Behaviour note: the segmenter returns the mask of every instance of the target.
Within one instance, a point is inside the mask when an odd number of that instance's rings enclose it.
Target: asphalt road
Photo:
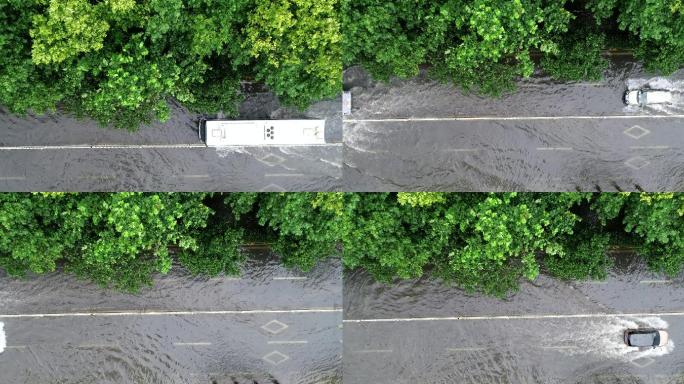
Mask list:
[[[241,107],[239,119],[268,119],[317,118],[326,119],[326,145],[314,146],[208,148],[198,139],[196,129],[199,116],[173,104],[171,120],[163,124],[157,123],[134,132],[103,128],[89,120],[79,120],[62,114],[20,117],[4,112],[0,113],[0,191],[127,191],[131,190],[166,191],[318,191],[337,190],[341,188],[342,166],[341,99],[320,102],[302,112],[281,107],[270,94],[256,94],[248,97]]]
[[[663,79],[644,73],[639,66],[623,59],[614,59],[604,81],[595,83],[557,83],[542,77],[521,82],[517,91],[494,99],[463,92],[455,87],[434,82],[425,73],[411,80],[394,80],[389,83],[374,82],[360,68],[351,68],[345,72],[345,86],[352,92],[352,115],[345,116],[343,185],[349,190],[364,191],[440,190],[447,191],[562,191],[575,190],[598,191],[638,190],[653,191],[683,190],[684,184],[684,141],[680,131],[684,123],[684,70]],[[675,102],[672,106],[639,108],[625,107],[621,100],[625,89],[640,87],[665,88],[675,92]]]
[[[240,277],[194,278],[180,271],[155,279],[155,286],[133,295],[102,289],[59,273],[21,281],[2,276],[0,320],[4,325],[6,347],[0,355],[1,383],[171,383],[340,383],[342,346],[341,271],[338,260],[332,259],[307,273],[287,270],[279,266],[273,255],[263,252],[255,255]]]
[[[520,291],[503,300],[464,292],[428,278],[417,281],[407,281],[391,286],[374,283],[364,273],[356,272],[345,275],[344,366],[345,383],[574,383],[684,383],[684,355],[679,351],[684,335],[684,278],[671,279],[648,272],[639,262],[617,267],[607,280],[591,282],[561,282],[542,275],[535,282],[523,283]],[[672,342],[664,348],[641,350],[626,347],[621,338],[625,328],[645,326],[668,329]]]

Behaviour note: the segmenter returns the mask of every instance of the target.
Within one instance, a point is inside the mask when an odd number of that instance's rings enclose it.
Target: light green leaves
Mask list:
[[[33,39],[32,58],[34,63],[41,64],[60,63],[76,57],[80,54],[102,49],[104,40],[110,25],[101,19],[101,14],[96,6],[91,5],[87,0],[50,0],[47,15],[34,15],[33,20],[33,27],[30,32]]]

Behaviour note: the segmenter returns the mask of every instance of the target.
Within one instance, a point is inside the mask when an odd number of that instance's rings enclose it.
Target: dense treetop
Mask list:
[[[92,117],[104,124],[136,129],[140,123],[168,118],[167,99],[174,98],[191,110],[207,113],[224,112],[229,116],[235,114],[240,97],[240,80],[262,81],[286,104],[304,107],[317,100],[335,96],[341,89],[341,52],[337,0],[281,0],[266,2],[251,0],[3,0],[0,4],[0,103],[14,112],[23,113],[29,110],[40,112],[53,110],[58,106],[78,114]]]
[[[534,55],[541,55],[540,68],[559,80],[600,79],[608,61],[601,57],[601,49],[616,47],[636,47],[636,57],[645,62],[648,69],[666,74],[684,66],[684,8],[680,0],[590,0],[579,2],[566,0],[342,0],[343,61],[345,65],[363,65],[377,78],[386,80],[389,76],[410,77],[418,73],[420,65],[429,65],[434,76],[445,81],[451,81],[467,89],[475,88],[490,94],[497,94],[513,87],[515,78],[531,76],[535,68]]]
[[[522,278],[533,279],[543,270],[561,279],[604,278],[612,261],[607,252],[613,244],[634,246],[652,269],[671,275],[679,274],[684,264],[684,194],[614,193],[421,193],[241,193],[219,194],[197,193],[0,193],[0,268],[15,276],[53,271],[58,268],[105,285],[133,291],[150,282],[154,273],[167,273],[175,261],[192,272],[210,275],[238,273],[244,257],[240,245],[254,240],[269,242],[287,266],[308,270],[323,258],[341,256],[347,269],[363,268],[377,279],[389,282],[397,278],[416,278],[430,273],[466,289],[501,295],[515,289]]]

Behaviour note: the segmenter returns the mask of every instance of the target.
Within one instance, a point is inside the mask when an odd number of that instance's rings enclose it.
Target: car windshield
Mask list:
[[[650,332],[648,333],[635,333],[631,334],[629,339],[630,345],[640,347],[659,345],[659,336],[657,332]]]

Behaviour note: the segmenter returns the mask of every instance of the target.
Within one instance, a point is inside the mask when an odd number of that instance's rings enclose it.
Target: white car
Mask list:
[[[624,331],[624,341],[627,346],[644,348],[645,347],[651,347],[653,348],[665,346],[669,340],[669,336],[666,331],[647,328],[643,329],[628,329]]]
[[[666,90],[638,89],[640,90],[627,90],[624,95],[624,103],[627,105],[643,106],[655,104],[672,104],[672,94],[670,91]]]

